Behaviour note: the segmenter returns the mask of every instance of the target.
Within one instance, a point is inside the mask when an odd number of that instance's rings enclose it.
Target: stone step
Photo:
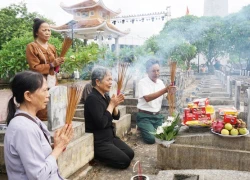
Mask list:
[[[74,117],[83,118],[84,118],[84,106],[82,107],[78,107],[75,111]]]
[[[62,175],[62,177],[66,178],[73,174],[78,170],[88,164],[94,157],[94,141],[93,134],[91,133],[85,133],[83,136],[69,143],[66,150],[59,157],[57,161],[60,174]]]
[[[127,114],[121,117],[120,118],[119,120],[115,120],[111,121],[113,122],[114,129],[115,127],[115,132],[116,136],[121,137],[119,138],[123,138],[129,131],[130,133],[131,127],[131,114]]]
[[[158,168],[163,169],[218,169],[225,170],[250,171],[249,167],[250,165],[250,151],[237,150],[217,148],[218,147],[202,146],[198,146],[182,144],[177,144],[173,143],[167,148],[161,145],[157,145],[157,164]],[[226,138],[222,138],[221,142]]]
[[[73,121],[85,122],[85,118],[77,117],[73,117]]]
[[[222,88],[226,86],[222,85],[216,85],[210,84],[212,85],[199,85],[196,87],[201,88]]]
[[[221,105],[232,105],[230,106],[234,105],[234,100],[227,99],[229,100],[223,99],[210,99],[209,97],[209,100],[210,104],[214,106]]]
[[[204,98],[209,97],[207,98],[212,97],[219,97],[217,98],[222,97],[229,97],[229,94],[225,92],[220,92],[206,93],[207,92],[202,93],[198,92],[200,93],[196,93],[196,96]]]
[[[82,104],[83,105],[78,105],[77,109],[76,110],[74,115],[74,119],[79,121],[83,121],[85,120],[81,118],[84,118],[84,105]],[[126,113],[126,106],[122,105],[120,105],[121,106],[118,106],[119,111],[120,109],[120,116],[124,116]]]
[[[203,86],[201,85],[206,86],[211,86],[215,85],[216,86],[221,85],[223,84],[219,81],[215,81],[211,82],[202,82],[198,84],[200,85]]]
[[[183,175],[183,178],[179,178],[179,179],[186,180],[191,180],[193,179],[188,179],[189,176],[195,175],[197,176],[198,175],[199,177],[193,180],[249,180],[250,178],[250,173],[248,172],[239,171],[227,170],[220,170],[214,169],[212,170],[171,170],[159,171],[159,172],[154,180],[175,180],[177,179],[177,175]]]
[[[212,88],[214,87],[208,88],[200,88],[198,87],[196,88],[197,92],[226,92],[226,87]]]

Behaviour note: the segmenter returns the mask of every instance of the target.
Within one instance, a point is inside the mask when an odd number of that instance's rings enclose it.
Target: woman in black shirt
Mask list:
[[[112,167],[117,168],[123,169],[127,168],[130,164],[134,156],[134,151],[125,143],[117,137],[114,132],[114,128],[112,124],[113,119],[117,120],[121,117],[117,106],[124,101],[124,97],[122,94],[118,95],[114,95],[110,98],[106,92],[109,92],[112,85],[112,76],[109,70],[103,67],[99,67],[94,69],[91,76],[93,89],[91,93],[87,97],[84,108],[85,126],[86,132],[93,133],[94,135],[94,154],[95,158],[103,162]]]

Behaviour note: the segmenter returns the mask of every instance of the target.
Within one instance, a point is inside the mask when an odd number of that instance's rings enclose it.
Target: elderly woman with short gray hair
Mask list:
[[[123,169],[127,168],[130,164],[134,156],[134,151],[125,143],[117,137],[114,132],[114,128],[112,124],[112,119],[118,120],[120,117],[120,113],[117,106],[124,101],[124,94],[114,95],[110,98],[108,94],[112,85],[112,77],[111,72],[107,69],[102,67],[98,67],[93,70],[91,77],[93,89],[91,93],[87,97],[84,108],[85,126],[86,132],[93,133],[94,135],[94,153],[95,159],[105,163],[109,166],[116,168]]]

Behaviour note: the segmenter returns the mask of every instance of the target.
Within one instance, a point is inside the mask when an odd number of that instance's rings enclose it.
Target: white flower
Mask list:
[[[168,116],[167,120],[164,122],[172,123],[174,121],[174,117],[172,116]]]
[[[158,126],[157,131],[156,129],[156,134],[160,134],[164,132],[163,127],[162,126]]]
[[[166,127],[171,126],[171,123],[169,122],[164,122],[162,125],[162,127]]]
[[[174,117],[172,116],[168,116],[168,119],[166,120],[173,121],[174,121]]]
[[[71,59],[75,59],[75,56],[73,55],[70,56]]]

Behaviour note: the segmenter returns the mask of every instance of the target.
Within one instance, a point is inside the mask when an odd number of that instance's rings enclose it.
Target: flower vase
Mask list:
[[[166,147],[169,147],[170,145],[171,144],[176,141],[175,140],[175,139],[169,141],[165,140],[160,140],[162,139],[155,138],[155,142],[159,144],[161,144]]]
[[[172,144],[174,141],[175,143],[175,139],[174,139],[170,141],[163,140],[162,143],[162,145],[166,147],[169,147],[171,143]]]

